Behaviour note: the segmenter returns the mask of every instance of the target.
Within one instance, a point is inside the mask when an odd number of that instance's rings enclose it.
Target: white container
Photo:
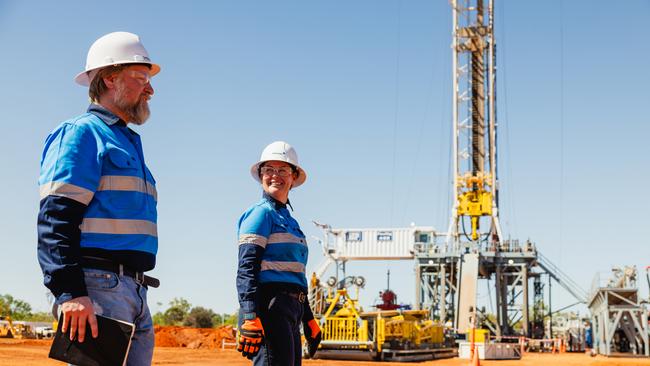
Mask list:
[[[471,342],[459,342],[459,346],[458,357],[462,359],[470,359],[471,353]],[[479,358],[481,360],[485,359],[485,343],[475,343],[475,350],[478,350]]]
[[[431,227],[410,227],[408,228],[388,228],[366,229],[331,229],[329,232],[332,242],[330,242],[330,248],[334,249],[338,257],[349,259],[378,259],[414,259],[414,244],[420,241],[424,233],[428,240],[433,241],[435,234],[435,230]]]

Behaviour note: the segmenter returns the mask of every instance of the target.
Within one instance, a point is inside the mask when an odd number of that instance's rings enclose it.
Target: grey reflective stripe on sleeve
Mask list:
[[[275,234],[271,234],[268,240],[268,244],[283,243],[291,243],[302,244],[306,245],[306,242],[304,238],[300,238],[296,236],[289,233],[273,233]]]
[[[285,272],[290,272],[305,273],[305,267],[302,263],[298,262],[289,262],[271,261],[267,261],[263,260],[261,263],[261,271],[269,270],[273,270]]]
[[[143,220],[115,219],[85,218],[80,226],[80,227],[82,233],[120,234],[135,234],[148,235],[157,237],[157,225],[151,221]]]
[[[266,247],[268,240],[266,237],[260,235],[254,234],[240,234],[239,239],[239,244],[254,244],[264,248]]]
[[[151,195],[157,202],[157,192],[153,184],[146,182],[141,178],[132,176],[108,176],[102,176],[100,180],[98,191],[135,191]]]
[[[49,182],[39,186],[40,200],[50,195],[64,197],[72,199],[85,205],[88,205],[94,196],[94,192],[85,188],[68,183],[58,182]]]

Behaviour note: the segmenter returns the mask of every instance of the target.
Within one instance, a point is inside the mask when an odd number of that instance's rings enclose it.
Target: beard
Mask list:
[[[143,95],[134,102],[127,101],[126,95],[127,93],[125,85],[121,82],[116,82],[115,97],[115,104],[128,119],[126,122],[138,125],[144,124],[150,115],[150,111],[148,105],[147,97]]]

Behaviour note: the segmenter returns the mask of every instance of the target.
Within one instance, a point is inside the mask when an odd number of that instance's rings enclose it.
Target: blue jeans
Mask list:
[[[154,346],[154,333],[153,324],[146,298],[147,288],[128,276],[120,276],[116,273],[97,269],[84,269],[86,287],[94,307],[95,313],[135,324],[135,331],[128,355],[127,366],[140,366],[151,365]]]

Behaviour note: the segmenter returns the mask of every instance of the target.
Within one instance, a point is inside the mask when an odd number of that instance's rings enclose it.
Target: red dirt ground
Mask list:
[[[232,326],[226,326],[214,329],[180,327],[165,327],[155,326],[156,341],[155,344],[158,347],[184,347],[192,349],[221,349],[222,345],[222,341],[229,343],[235,342],[235,334]]]
[[[226,342],[234,342],[232,328],[206,329],[195,329],[179,327],[156,328],[156,348],[154,352],[153,365],[187,365],[191,366],[214,365],[251,365],[251,362],[232,349],[221,349],[222,339],[226,339]],[[569,353],[555,355],[549,354],[528,353],[519,361],[482,361],[480,365],[487,366],[623,366],[643,365],[650,366],[650,359],[636,358],[621,358],[591,357],[585,354]],[[17,365],[32,366],[63,365],[63,363],[46,358],[52,341],[44,340],[32,340],[0,339],[0,366],[12,366]],[[322,360],[303,360],[304,365],[363,366],[404,365],[397,363],[362,362]],[[470,365],[469,361],[456,358],[418,363],[418,365],[439,366],[465,366]]]

